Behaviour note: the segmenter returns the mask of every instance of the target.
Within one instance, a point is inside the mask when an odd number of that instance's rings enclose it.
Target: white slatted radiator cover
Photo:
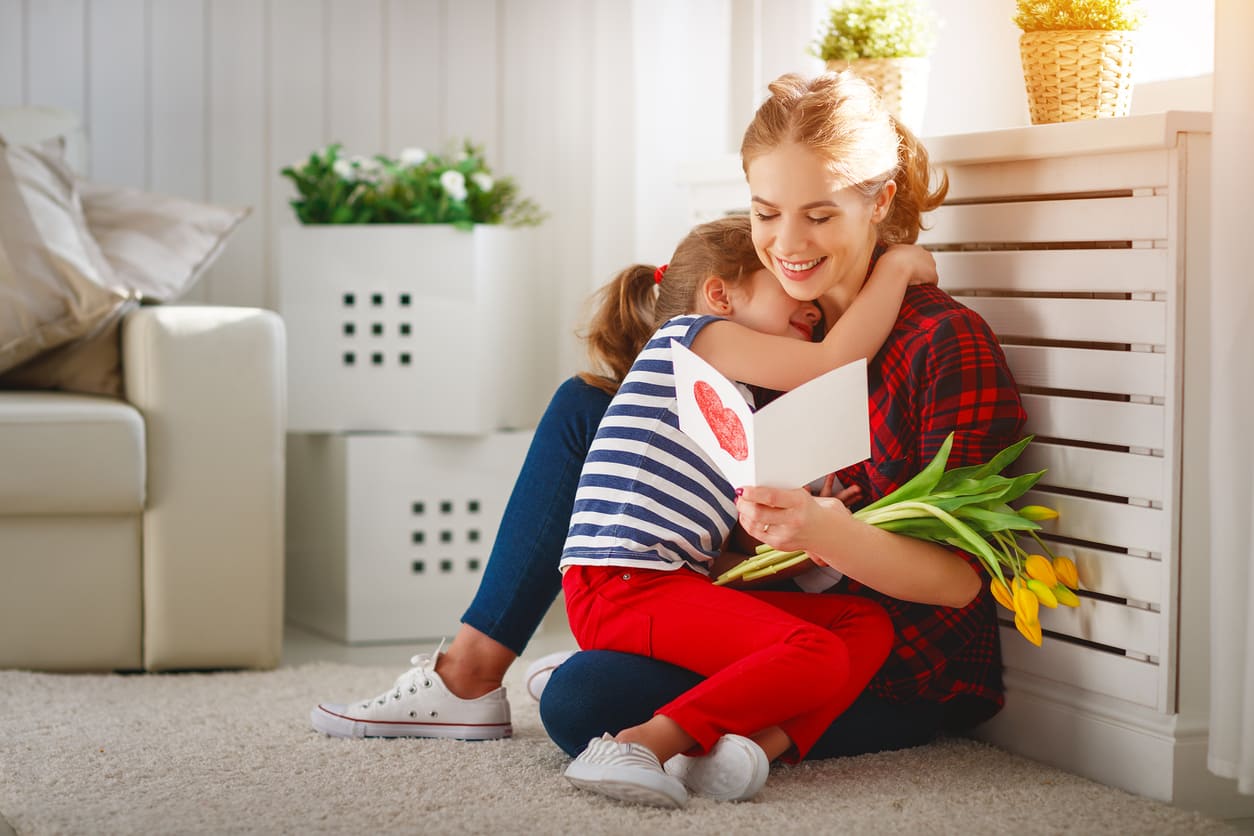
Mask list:
[[[1003,658],[1009,672],[1024,671],[1164,712],[1174,710],[1173,597],[1178,575],[1175,516],[1179,479],[1177,340],[1180,303],[1173,278],[1169,190],[1174,180],[1167,150],[1137,156],[1134,164],[1112,165],[1107,154],[1090,154],[1049,161],[1048,173],[1019,162],[948,166],[951,186],[947,204],[932,214],[920,241],[935,252],[943,287],[985,318],[1001,341],[1025,399],[1030,431],[1038,438],[1023,456],[1021,469],[1048,469],[1028,500],[1058,508],[1061,518],[1046,525],[1046,538],[1056,550],[1073,556],[1081,572],[1081,608],[1042,611],[1042,624],[1048,635],[1041,649],[1027,644],[1008,621],[1003,627]]]

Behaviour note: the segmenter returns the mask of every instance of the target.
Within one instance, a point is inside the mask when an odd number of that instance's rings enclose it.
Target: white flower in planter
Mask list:
[[[382,179],[383,167],[381,163],[375,159],[358,156],[352,157],[352,163],[357,173],[357,179],[369,182],[376,183]]]
[[[464,201],[468,194],[464,175],[460,171],[454,170],[447,170],[440,177],[440,183],[442,188],[449,197],[457,201]]]
[[[332,166],[334,173],[342,179],[349,182],[355,182],[357,179],[356,171],[353,163],[343,158],[335,160]]]
[[[494,180],[490,175],[484,172],[476,172],[470,176],[472,181],[482,192],[490,192],[494,186]]]
[[[428,157],[427,152],[421,148],[413,147],[407,147],[400,152],[399,157],[399,161],[403,167],[414,167],[422,164]]]

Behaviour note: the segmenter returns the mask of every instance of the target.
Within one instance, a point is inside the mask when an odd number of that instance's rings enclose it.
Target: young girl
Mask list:
[[[589,341],[616,374],[627,364],[609,348],[617,339],[638,346],[633,332],[657,329],[629,370],[602,420],[581,474],[561,568],[571,629],[582,649],[610,649],[649,656],[699,673],[708,678],[660,709],[649,721],[591,741],[564,773],[574,785],[618,799],[665,806],[683,806],[689,790],[725,800],[750,799],[764,783],[770,759],[799,759],[864,688],[889,653],[893,634],[881,606],[849,596],[726,589],[709,583],[710,568],[723,549],[736,519],[735,490],[678,425],[671,340],[679,340],[733,381],[786,391],[844,363],[875,355],[896,319],[907,284],[916,275],[934,281],[932,257],[916,247],[891,248],[879,261],[863,292],[819,344],[810,341],[820,315],[814,303],[792,299],[755,257],[748,218],[736,217],[703,224],[683,239],[667,268],[636,266],[621,273],[606,289]]]

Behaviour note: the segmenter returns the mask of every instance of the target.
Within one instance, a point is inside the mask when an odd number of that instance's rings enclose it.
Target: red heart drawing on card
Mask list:
[[[713,433],[721,448],[738,461],[744,461],[749,455],[747,440],[742,423],[734,410],[725,407],[720,397],[711,385],[704,381],[697,381],[693,388],[694,396],[700,411]]]

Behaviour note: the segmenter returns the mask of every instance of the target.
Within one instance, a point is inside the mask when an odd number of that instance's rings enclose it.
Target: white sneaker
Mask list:
[[[525,686],[528,692],[536,701],[540,700],[552,672],[559,666],[577,652],[572,650],[551,653],[539,658],[527,668],[524,677]]]
[[[348,705],[320,704],[311,711],[310,719],[314,729],[334,737],[407,737],[479,740],[499,739],[512,736],[509,704],[503,687],[475,699],[463,699],[450,692],[434,669],[438,652],[434,655],[419,654],[411,659],[412,669],[398,677],[392,688],[377,697]]]
[[[665,772],[681,781],[691,793],[723,801],[742,801],[751,799],[762,789],[769,772],[769,762],[763,750],[749,738],[733,734],[725,734],[705,756],[693,757],[681,754],[668,759],[664,766]]]
[[[686,806],[688,795],[681,781],[665,772],[654,753],[640,744],[618,742],[606,733],[600,738],[594,738],[580,755],[570,763],[564,774],[574,786],[623,801],[662,807],[679,808]]]

